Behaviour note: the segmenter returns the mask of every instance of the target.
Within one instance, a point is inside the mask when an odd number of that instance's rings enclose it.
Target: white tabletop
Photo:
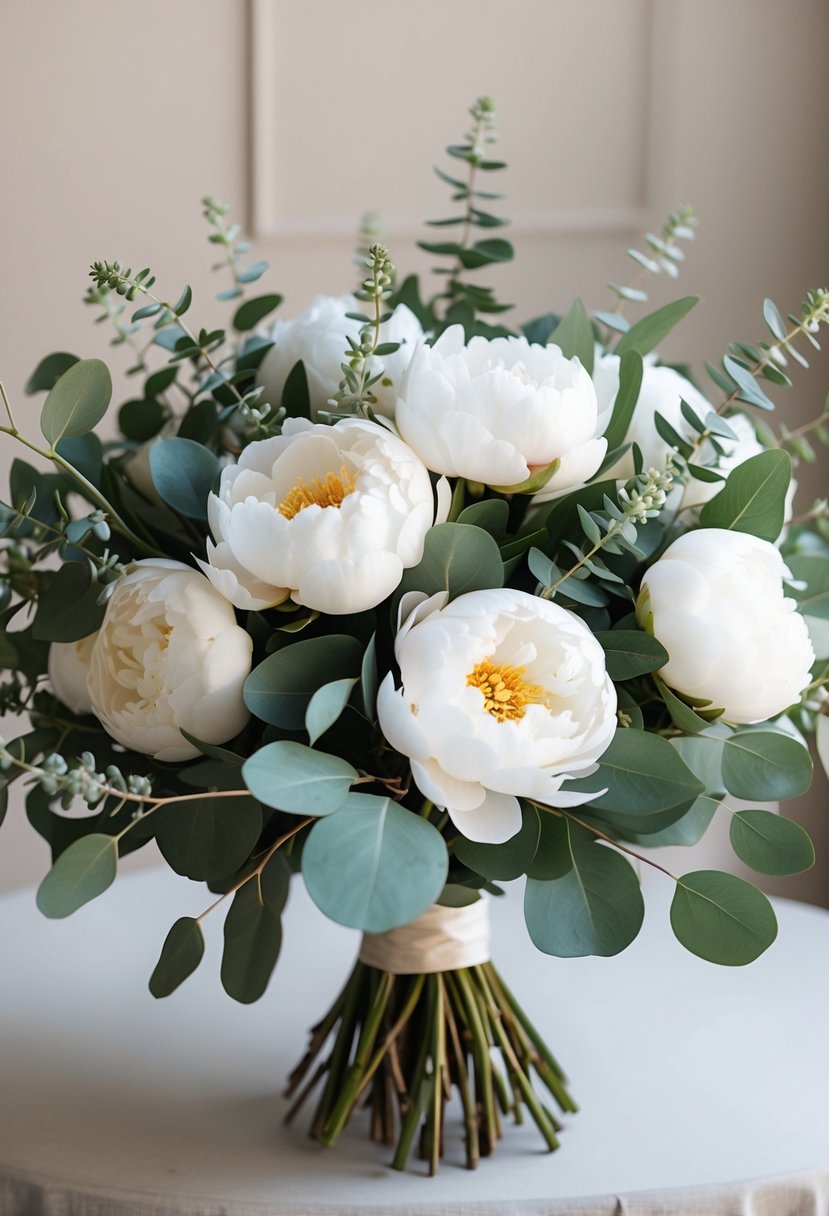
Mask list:
[[[472,1173],[463,1169],[460,1124],[447,1134],[447,1159],[433,1181],[416,1164],[403,1176],[387,1168],[388,1151],[371,1144],[358,1119],[332,1151],[308,1141],[303,1123],[284,1129],[281,1083],[305,1045],[306,1028],[327,1006],[355,956],[358,935],[330,924],[311,906],[297,879],[287,910],[284,952],[265,998],[252,1007],[238,1006],[221,992],[218,976],[222,923],[215,913],[207,923],[208,951],[200,970],[168,1000],[155,1001],[145,987],[168,928],[177,917],[202,911],[205,890],[161,869],[121,877],[106,895],[64,922],[41,918],[29,889],[0,900],[0,1216],[190,1216],[306,1216],[313,1213],[488,1213],[565,1214],[755,1213],[759,1216],[796,1216],[829,1212],[829,913],[779,900],[780,936],[768,953],[747,969],[716,968],[686,953],[672,938],[667,921],[667,890],[648,875],[646,927],[631,948],[615,959],[555,960],[535,952],[521,923],[520,889],[493,906],[494,959],[566,1068],[582,1111],[569,1120],[557,1154],[543,1153],[534,1126],[508,1130],[495,1155]]]

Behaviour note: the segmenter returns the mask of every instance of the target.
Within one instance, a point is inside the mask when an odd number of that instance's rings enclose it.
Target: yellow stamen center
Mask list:
[[[346,496],[353,492],[356,486],[356,476],[343,465],[338,474],[330,471],[324,479],[314,478],[309,483],[300,478],[278,506],[279,513],[288,519],[292,519],[302,510],[312,505],[317,505],[323,508],[332,507],[339,508]]]
[[[525,668],[503,664],[497,665],[488,659],[477,664],[467,676],[467,684],[479,689],[484,699],[484,709],[500,722],[507,720],[517,720],[524,717],[527,704],[544,703],[545,693],[542,686],[531,684],[524,679]]]

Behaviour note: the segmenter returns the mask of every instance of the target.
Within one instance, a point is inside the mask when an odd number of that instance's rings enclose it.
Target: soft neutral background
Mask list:
[[[23,398],[22,385],[41,355],[54,348],[107,357],[107,335],[81,304],[90,260],[111,257],[156,269],[162,290],[175,294],[186,279],[195,287],[194,319],[209,324],[223,316],[212,297],[225,283],[213,274],[198,199],[208,191],[227,201],[272,265],[268,286],[285,293],[284,316],[300,311],[317,291],[336,293],[353,286],[352,250],[359,213],[372,207],[383,213],[395,261],[403,269],[428,266],[413,248],[424,217],[448,215],[446,193],[430,172],[444,145],[461,139],[472,99],[487,91],[500,103],[500,149],[511,167],[502,176],[518,259],[500,275],[501,295],[516,301],[522,319],[581,295],[590,307],[609,307],[606,280],[626,281],[632,267],[623,251],[685,199],[694,202],[701,223],[678,289],[704,298],[665,353],[717,360],[728,340],[762,338],[761,299],[771,294],[784,310],[796,310],[807,288],[829,282],[829,76],[829,9],[824,0],[552,0],[421,0],[410,2],[249,0],[4,0],[0,6],[2,218],[0,233],[0,372],[19,414],[36,432],[39,403]],[[15,804],[0,836],[0,890],[33,881],[47,867],[46,851]],[[824,777],[792,812],[810,825],[823,862],[810,874],[772,887],[829,904],[829,838]],[[792,426],[819,413],[829,381],[829,360],[821,360],[778,400]],[[801,510],[826,489],[826,464],[801,472]],[[727,852],[725,820],[705,849],[706,860]],[[665,303],[673,285],[658,282],[652,300]],[[0,454],[3,476],[13,454],[4,438]],[[117,349],[109,353],[116,376],[126,363]]]

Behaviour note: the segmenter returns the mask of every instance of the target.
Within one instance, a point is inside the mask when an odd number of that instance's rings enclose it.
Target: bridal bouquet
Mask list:
[[[656,352],[697,300],[686,296],[646,313],[643,282],[675,278],[696,220],[684,207],[632,254],[637,270],[609,311],[589,312],[581,302],[521,324],[474,272],[513,256],[480,179],[504,167],[492,158],[493,105],[482,98],[465,141],[448,149],[459,175],[439,171],[460,210],[438,224],[449,236],[422,244],[437,260],[438,292],[397,278],[386,248],[366,229],[355,296],[317,299],[304,314],[273,322],[280,296],[248,293],[264,272],[217,201],[203,200],[210,236],[230,277],[228,329],[191,326],[192,290],[166,295],[149,271],[96,261],[88,299],[131,353],[133,393],[100,432],[113,388],[103,361],[53,352],[34,370],[26,392],[44,395],[38,439],[20,425],[5,391],[2,431],[48,463],[48,471],[17,458],[2,514],[2,711],[20,717],[20,735],[1,744],[3,814],[10,784],[24,779],[28,820],[50,842],[54,861],[36,896],[43,914],[62,918],[108,889],[121,856],[154,840],[169,867],[209,887],[205,910],[173,924],[149,983],[155,997],[169,996],[201,962],[204,922],[224,913],[223,988],[242,1003],[262,996],[280,953],[281,913],[296,873],[325,915],[364,934],[358,961],[289,1081],[294,1110],[321,1084],[311,1134],[331,1145],[355,1110],[367,1104],[374,1138],[397,1146],[392,1164],[403,1169],[415,1146],[435,1172],[442,1149],[445,1100],[458,1091],[468,1166],[494,1149],[502,1118],[529,1112],[549,1148],[557,1147],[561,1113],[575,1110],[562,1070],[490,959],[486,916],[506,882],[526,875],[526,930],[540,951],[557,956],[614,955],[636,938],[644,913],[635,859],[655,864],[642,847],[697,843],[715,814],[730,816],[733,852],[760,874],[796,873],[813,863],[812,843],[796,822],[751,803],[787,800],[808,788],[812,766],[804,734],[816,729],[827,750],[829,531],[826,503],[794,507],[792,468],[829,437],[823,419],[797,430],[769,424],[772,401],[829,317],[829,292],[815,291],[787,318],[767,299],[764,339],[732,343],[701,385]],[[757,887],[731,874],[692,868],[672,881],[671,927],[682,946],[720,965],[748,964],[776,938],[774,910]]]

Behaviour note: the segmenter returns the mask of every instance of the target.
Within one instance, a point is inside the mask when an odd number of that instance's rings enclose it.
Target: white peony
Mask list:
[[[50,684],[57,698],[75,714],[87,714],[93,711],[87,684],[92,650],[98,634],[93,633],[82,639],[67,643],[52,643],[49,650],[48,663],[48,673]]]
[[[646,359],[639,396],[623,442],[637,444],[642,453],[645,467],[663,468],[672,448],[656,431],[654,416],[658,411],[681,437],[694,440],[696,433],[681,413],[681,400],[685,400],[702,420],[712,409],[706,398],[685,378],[669,366],[655,366],[652,361]],[[592,379],[597,393],[600,422],[600,433],[604,433],[611,420],[613,406],[619,389],[619,355],[605,354],[595,359]],[[635,472],[632,451],[628,450],[604,476],[621,480],[628,480]]]
[[[135,562],[117,582],[92,651],[88,680],[91,708],[114,739],[125,746],[167,762],[184,761],[201,753],[181,735],[182,729],[205,742],[219,745],[234,737],[249,719],[242,697],[242,688],[251,666],[252,641],[246,632],[238,626],[231,606],[200,573],[179,562],[160,558]]]
[[[516,486],[557,460],[561,462],[537,499],[544,500],[584,484],[598,470],[606,450],[606,441],[597,436],[598,416],[596,394],[590,378],[578,359],[567,359],[558,347],[532,344],[522,337],[487,339],[475,336],[465,346],[462,326],[450,326],[432,347],[421,343],[411,360],[402,381],[395,417],[399,432],[431,470],[497,487]]]
[[[342,377],[341,365],[344,361],[348,337],[357,340],[361,324],[346,314],[364,312],[365,306],[351,294],[339,297],[318,296],[302,314],[289,320],[277,320],[270,335],[275,344],[267,353],[258,372],[258,383],[265,388],[263,399],[275,407],[279,406],[286,381],[295,364],[301,359],[307,376],[312,417],[329,408],[328,401],[336,392]],[[405,305],[398,305],[391,317],[380,329],[380,343],[395,342],[402,344],[394,354],[372,360],[371,373],[383,372],[381,378],[371,389],[377,398],[375,413],[393,417],[397,388],[410,358],[423,331],[416,317]]]
[[[238,608],[259,609],[291,599],[314,610],[335,614],[359,612],[375,606],[396,589],[406,568],[416,565],[422,557],[425,535],[435,521],[434,493],[427,470],[411,449],[383,425],[349,417],[332,426],[288,419],[280,436],[248,444],[237,463],[222,470],[218,494],[209,495],[208,518],[217,544],[207,541],[207,561],[198,563],[217,589]]]
[[[614,736],[616,725],[616,691],[607,674],[602,648],[582,620],[559,606],[516,589],[471,591],[441,608],[445,596],[432,596],[411,612],[396,637],[395,648],[402,684],[398,689],[390,672],[380,686],[377,704],[380,725],[391,746],[410,758],[413,779],[424,796],[447,810],[454,823],[468,839],[497,843],[510,839],[521,827],[520,796],[531,798],[553,806],[574,806],[590,801],[599,791],[588,794],[561,790],[564,780],[589,775]]]
[[[803,617],[797,612],[795,600],[784,596],[783,581],[788,572],[778,550],[771,543],[749,534],[720,529],[701,529],[679,536],[645,574],[637,604],[637,618],[666,648],[671,659],[659,673],[667,685],[689,698],[702,700],[724,710],[723,720],[737,724],[764,721],[779,714],[796,702],[809,682],[814,653]]]

